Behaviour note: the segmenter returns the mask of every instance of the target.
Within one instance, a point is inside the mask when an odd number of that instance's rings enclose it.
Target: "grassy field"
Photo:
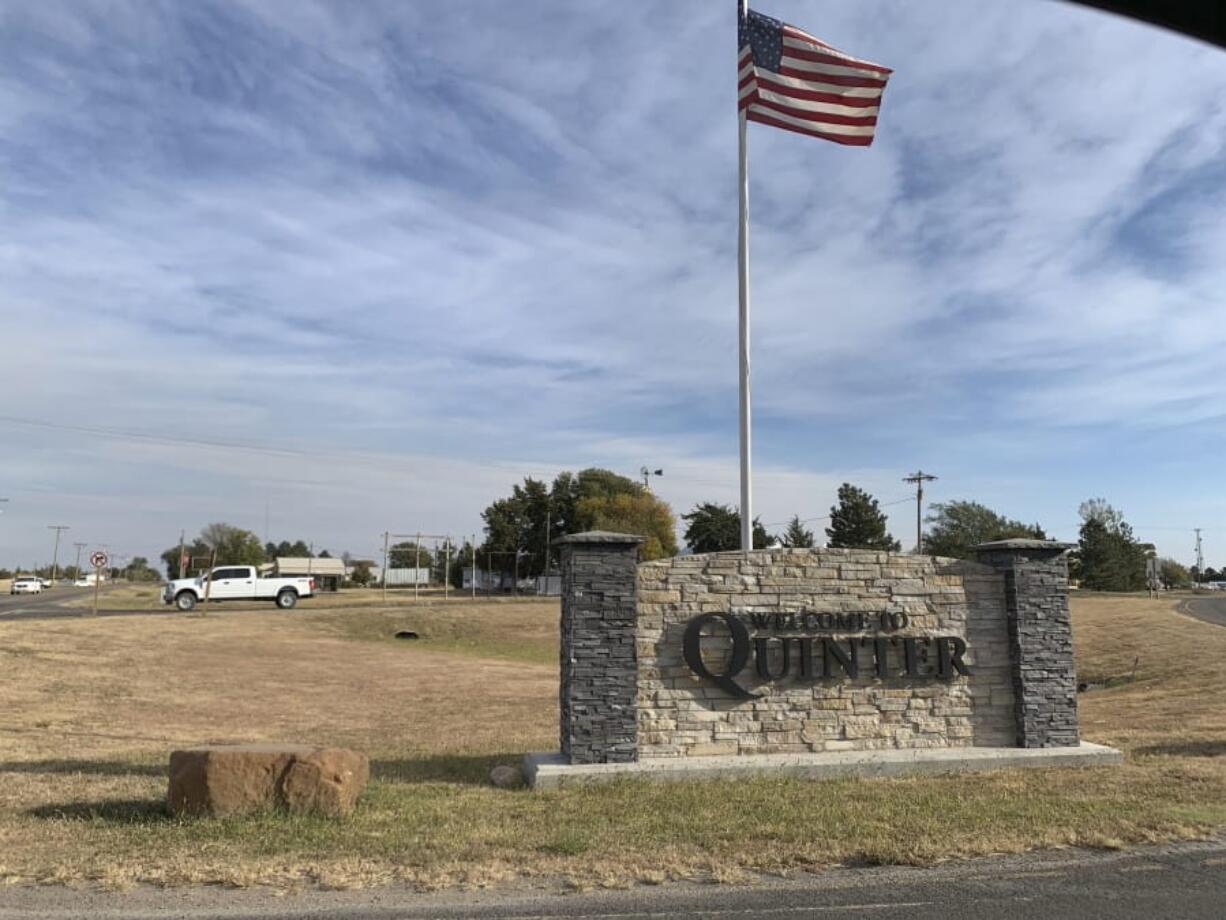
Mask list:
[[[1203,834],[1226,825],[1226,713],[1220,689],[1226,676],[1226,630],[1174,614],[1171,601],[1082,595],[1073,602],[1081,677],[1096,686],[1081,697],[1083,734],[1128,751],[1125,767],[816,783],[766,779],[656,786],[638,783],[541,793],[491,788],[484,780],[490,765],[557,746],[556,653],[558,611],[556,602],[429,602],[383,608],[373,596],[342,608],[327,600],[285,614],[271,607],[210,609],[207,615],[0,622],[0,881],[253,885],[350,887],[402,881],[421,887],[488,884],[523,875],[584,886],[697,878],[736,880],[751,872],[780,872],[838,864],[924,863],[970,855],[1074,844],[1109,847]],[[374,779],[354,818],[342,823],[276,817],[180,822],[163,811],[168,750],[196,743],[261,740],[354,745],[372,754]],[[390,638],[400,628],[420,633],[414,642]]]

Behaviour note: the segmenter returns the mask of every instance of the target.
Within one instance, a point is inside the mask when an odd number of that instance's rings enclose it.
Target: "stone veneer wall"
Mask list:
[[[573,763],[612,763],[636,760],[636,564],[640,537],[593,532],[568,536],[556,542],[561,544],[562,591],[560,710],[560,750]]]
[[[1018,664],[1013,673],[1017,743],[1021,747],[1076,746],[1079,742],[1076,680],[1068,602],[1068,574],[1065,553],[1072,545],[1046,541],[1015,539],[976,546],[978,560],[1004,573],[1011,655]]]
[[[702,755],[810,752],[956,746],[1011,746],[1018,745],[1004,578],[996,568],[974,563],[871,551],[818,549],[739,552],[683,557],[638,566],[637,669],[638,759]],[[909,626],[885,636],[955,636],[965,639],[970,676],[950,680],[865,677],[809,683],[786,680],[773,685],[761,699],[739,700],[695,676],[682,659],[682,634],[689,619],[707,612],[742,614],[787,612],[907,614]],[[720,639],[704,640],[704,655],[718,661]],[[751,690],[762,689],[747,670],[738,681]],[[1022,629],[1023,643],[1033,641],[1028,626]]]

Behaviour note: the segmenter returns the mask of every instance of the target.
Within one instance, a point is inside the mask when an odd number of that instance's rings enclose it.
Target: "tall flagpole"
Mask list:
[[[747,150],[747,125],[746,112],[738,107],[740,206],[738,258],[739,292],[739,362],[740,406],[740,503],[741,549],[746,552],[752,549],[753,520],[751,472],[751,400],[750,377],[750,302],[749,279],[749,192]],[[739,0],[738,34],[740,22],[747,18],[748,0]]]

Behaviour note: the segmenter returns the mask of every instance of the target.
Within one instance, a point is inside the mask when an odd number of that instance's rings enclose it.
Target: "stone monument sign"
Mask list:
[[[1119,762],[1119,752],[1079,740],[1065,544],[1034,540],[1010,540],[978,546],[976,562],[877,551],[822,549],[762,550],[689,556],[637,564],[638,536],[588,532],[563,539],[560,754],[528,756],[528,780],[539,787],[637,773],[670,778],[781,769],[811,775],[985,768],[989,766]]]

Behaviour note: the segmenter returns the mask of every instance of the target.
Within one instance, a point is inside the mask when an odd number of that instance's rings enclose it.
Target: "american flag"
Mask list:
[[[751,10],[739,22],[739,106],[749,120],[847,145],[868,146],[873,139],[881,100],[891,69],[849,56],[801,30]]]

